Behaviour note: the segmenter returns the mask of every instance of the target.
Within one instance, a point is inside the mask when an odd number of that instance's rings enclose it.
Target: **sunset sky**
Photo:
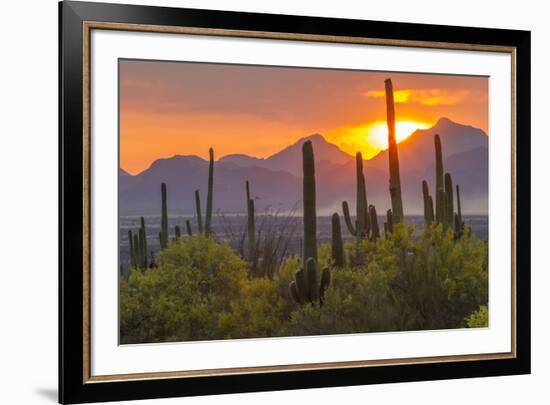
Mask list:
[[[319,133],[351,155],[360,150],[366,159],[371,157],[386,147],[387,139],[384,79],[391,78],[393,82],[398,136],[404,137],[418,128],[429,128],[440,118],[447,117],[456,122],[480,128],[488,133],[488,79],[484,77],[456,76],[400,73],[214,64],[120,60],[120,165],[132,175],[147,169],[154,160],[179,155],[197,155],[207,159],[209,146],[215,147],[216,158],[233,153],[242,153],[257,157],[267,157],[307,135]]]

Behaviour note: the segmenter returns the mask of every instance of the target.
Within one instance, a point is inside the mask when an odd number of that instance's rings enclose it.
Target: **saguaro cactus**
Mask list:
[[[365,178],[363,172],[363,160],[361,152],[357,152],[356,157],[356,220],[354,226],[350,216],[348,202],[343,200],[342,205],[345,223],[351,235],[361,238],[365,237],[369,233],[370,227],[368,212],[368,206],[366,193]]]
[[[373,242],[374,241],[378,239],[380,235],[378,221],[375,205],[370,205],[369,208],[369,213],[371,224],[371,234],[370,238]]]
[[[175,228],[175,240],[180,240],[181,236],[181,230],[179,225],[176,225]]]
[[[256,243],[255,234],[255,215],[254,200],[250,198],[250,188],[249,183],[250,182],[246,181],[247,218],[247,227],[248,249],[248,255],[249,259],[253,259],[255,252],[256,248],[255,243]]]
[[[132,231],[130,230],[128,230],[129,249],[131,268],[137,267],[136,266],[136,261],[134,247],[133,242],[133,238]]]
[[[205,232],[206,236],[210,236],[212,233],[212,223],[213,197],[213,182],[214,160],[214,153],[213,148],[209,148],[209,171],[208,180],[207,203],[206,207],[205,228]]]
[[[165,183],[161,183],[161,198],[162,202],[161,213],[161,228],[160,239],[161,249],[165,249],[168,245],[168,225],[167,202],[167,188]]]
[[[444,201],[445,199],[439,197],[440,191],[444,194],[444,173],[442,155],[442,150],[440,137],[437,133],[434,137],[435,154],[436,166],[436,186],[435,190],[436,196],[436,201],[435,214],[437,222],[443,223],[445,218],[445,210],[443,207]]]
[[[365,180],[363,172],[363,161],[361,152],[356,152],[356,176],[357,186],[356,205],[357,209],[356,224],[356,233],[359,238],[364,237],[368,230],[367,229],[368,220],[366,215],[367,211],[367,204],[366,193]]]
[[[186,220],[186,228],[188,236],[192,237],[192,229],[191,224],[189,220]]]
[[[147,254],[148,250],[147,241],[147,236],[144,218],[143,215],[140,219],[140,237],[142,238],[141,247],[140,245],[141,251],[141,259],[142,267],[146,269],[148,262]]]
[[[446,217],[447,212],[446,207],[446,199],[444,190],[440,188],[440,189],[437,190],[436,203],[436,207],[439,207],[439,210],[436,210],[436,221],[441,224],[442,224],[444,229],[448,228],[447,227],[447,221]]]
[[[385,232],[392,233],[393,231],[393,214],[391,209],[388,209],[386,215],[386,223],[387,229],[385,229]]]
[[[315,172],[313,146],[309,140],[302,145],[303,171],[303,211],[304,233],[304,262],[311,257],[316,264],[317,262],[316,215],[316,195]]]
[[[459,186],[457,183],[456,188],[457,206],[457,210],[455,226],[455,233],[456,231],[458,237],[462,236],[464,232],[464,223],[462,217],[461,205],[460,192]]]
[[[385,82],[386,102],[387,112],[388,142],[389,147],[388,152],[389,160],[390,182],[390,186],[389,186],[391,198],[393,218],[395,223],[400,223],[404,219],[399,167],[398,150],[396,138],[394,101],[393,90],[391,79],[386,79]]]
[[[135,267],[138,268],[140,267],[140,262],[141,264],[140,257],[140,248],[139,237],[137,233],[133,233],[133,243],[135,262]]]
[[[454,217],[454,207],[453,192],[452,179],[450,174],[446,172],[445,177],[445,201],[446,223],[448,228],[453,229]]]
[[[330,284],[331,278],[331,274],[329,268],[326,268],[322,271],[320,283],[317,282],[317,275],[316,262],[311,258],[307,258],[305,265],[305,270],[303,269],[298,270],[295,274],[295,280],[290,283],[289,287],[291,295],[296,302],[300,304],[308,303],[315,303],[318,299],[321,304],[324,298],[324,293]]]
[[[432,197],[430,195],[430,191],[428,187],[428,183],[426,180],[422,180],[422,194],[424,198],[424,224],[429,225],[433,222],[434,218],[434,210]]]
[[[195,190],[195,206],[197,219],[198,231],[201,235],[203,232],[203,228],[202,217],[201,208],[200,195],[199,190]]]
[[[332,216],[332,241],[331,245],[332,251],[332,259],[336,267],[344,267],[344,253],[342,236],[340,219],[338,214],[334,213]]]

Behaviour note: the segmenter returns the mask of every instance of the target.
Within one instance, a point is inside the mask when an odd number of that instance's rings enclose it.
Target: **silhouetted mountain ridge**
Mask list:
[[[317,203],[319,215],[341,212],[341,202],[346,199],[353,209],[355,202],[355,158],[346,153],[319,134],[302,138],[269,157],[263,159],[240,154],[226,155],[215,162],[214,177],[214,210],[221,212],[245,212],[244,186],[246,179],[250,182],[253,195],[256,199],[257,213],[271,207],[287,210],[296,205],[300,210],[302,162],[301,146],[305,140],[312,140],[316,162]],[[481,129],[456,123],[447,118],[442,118],[432,128],[416,131],[399,145],[399,153],[403,200],[406,214],[417,214],[422,212],[421,180],[426,179],[433,190],[435,167],[433,137],[437,132],[441,138],[445,170],[452,174],[454,183],[460,183],[464,213],[486,213],[488,188],[488,137]],[[160,211],[160,183],[167,183],[169,209],[171,213],[194,214],[194,190],[199,188],[204,204],[208,172],[208,162],[200,157],[177,155],[171,158],[158,159],[147,169],[135,176],[131,176],[121,169],[119,178],[120,196],[120,211],[121,215],[155,214]],[[388,188],[388,151],[383,151],[371,159],[363,162],[369,203],[375,203],[380,214],[390,207]]]

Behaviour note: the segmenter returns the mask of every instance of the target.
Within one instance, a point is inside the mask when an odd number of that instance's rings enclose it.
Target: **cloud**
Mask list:
[[[414,103],[418,103],[429,106],[450,105],[455,105],[469,99],[471,101],[480,101],[484,100],[484,94],[478,91],[466,90],[461,89],[457,90],[451,90],[445,89],[434,88],[430,89],[406,89],[394,91],[394,103],[406,103],[410,102]],[[363,96],[376,98],[385,97],[385,91],[372,90],[362,93]]]

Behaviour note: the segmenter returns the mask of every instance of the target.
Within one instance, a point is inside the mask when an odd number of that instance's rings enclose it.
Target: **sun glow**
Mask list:
[[[384,150],[388,148],[388,129],[386,121],[377,121],[365,127],[365,142],[374,147]],[[429,124],[421,122],[409,121],[397,121],[395,125],[396,129],[396,139],[398,143],[406,139],[416,130],[429,128]]]

